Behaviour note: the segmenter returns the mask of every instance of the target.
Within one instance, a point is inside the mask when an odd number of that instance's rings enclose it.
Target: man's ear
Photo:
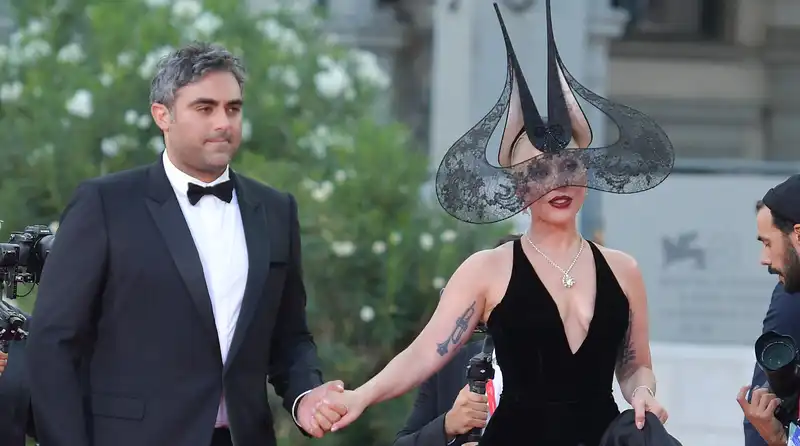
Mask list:
[[[800,224],[795,224],[793,228],[793,231],[791,239],[796,248],[800,249]]]
[[[168,130],[171,119],[171,114],[169,109],[165,105],[158,103],[153,103],[151,106],[151,115],[156,125],[164,132]]]

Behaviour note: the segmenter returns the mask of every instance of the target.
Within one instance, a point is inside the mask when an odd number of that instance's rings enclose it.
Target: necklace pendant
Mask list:
[[[568,274],[564,274],[562,278],[562,283],[565,288],[571,288],[575,283],[575,279]]]

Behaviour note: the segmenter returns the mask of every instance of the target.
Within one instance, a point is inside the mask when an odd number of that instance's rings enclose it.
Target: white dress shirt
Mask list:
[[[203,196],[194,206],[190,203],[187,196],[188,184],[193,183],[205,187],[214,185],[230,180],[230,172],[229,168],[217,179],[210,183],[205,183],[190,176],[177,168],[170,160],[165,149],[163,156],[163,162],[166,174],[172,186],[198,252],[212,306],[219,341],[222,363],[226,361],[240,312],[245,290],[249,267],[246,242],[237,196],[235,190],[231,202],[227,203],[212,195]],[[228,427],[227,412],[223,394],[217,416],[216,427]]]

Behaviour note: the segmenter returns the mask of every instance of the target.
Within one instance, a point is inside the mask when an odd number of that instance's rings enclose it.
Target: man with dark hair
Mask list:
[[[473,428],[484,428],[489,418],[489,402],[486,396],[470,392],[466,381],[466,370],[471,358],[481,351],[482,341],[473,341],[463,346],[453,359],[438,372],[432,376],[420,386],[413,410],[403,428],[398,432],[393,446],[466,446],[466,434]],[[502,374],[493,355],[493,365],[496,373],[491,386],[495,398],[494,404],[502,392]],[[496,247],[520,238],[513,234],[502,238],[497,242]]]
[[[763,322],[763,332],[770,331],[788,335],[800,342],[800,269],[800,257],[797,252],[800,247],[800,175],[795,175],[768,192],[763,199],[756,204],[758,239],[763,245],[761,263],[768,268],[770,273],[778,275],[779,281],[774,290],[770,304]],[[758,410],[760,401],[764,403],[762,409],[767,409],[766,399],[770,397],[767,391],[766,375],[756,364],[751,385],[740,390],[739,401],[745,414],[744,428],[745,438],[745,446],[762,446],[774,444],[765,439],[764,430],[769,428],[774,417],[765,410]],[[752,397],[747,402],[747,392],[753,388]]]
[[[151,116],[163,134],[166,148],[155,164],[82,182],[65,211],[41,279],[27,351],[33,408],[40,442],[48,446],[268,446],[276,444],[272,415],[267,398],[267,380],[272,384],[304,434],[320,437],[347,409],[328,404],[319,412],[315,407],[333,392],[343,392],[342,382],[323,384],[315,344],[306,322],[297,203],[293,196],[233,172],[229,165],[241,142],[244,70],[240,60],[221,47],[199,43],[180,48],[162,60],[150,87]],[[80,362],[87,362],[88,374],[78,372]]]

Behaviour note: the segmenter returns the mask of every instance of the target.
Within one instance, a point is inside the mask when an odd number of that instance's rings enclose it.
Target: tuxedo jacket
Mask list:
[[[633,409],[628,409],[620,414],[608,427],[601,440],[599,446],[682,446],[680,442],[669,434],[656,415],[650,412],[646,412],[646,419],[643,429],[638,429],[635,424],[635,413]]]
[[[11,342],[9,346],[9,355],[7,367],[0,377],[0,445],[7,446],[26,446],[26,434],[32,437],[36,437],[31,409],[30,394],[26,366],[26,340],[15,342]]]
[[[398,433],[394,442],[394,446],[447,446],[448,442],[446,437],[444,425],[445,414],[451,409],[461,389],[467,384],[466,371],[470,359],[481,351],[482,342],[474,341],[463,346],[445,366],[421,385],[412,411],[404,427]],[[449,445],[460,446],[466,442],[466,434],[458,437]]]
[[[210,444],[221,399],[224,391],[232,437],[237,446],[275,445],[273,418],[267,398],[267,380],[273,385],[288,411],[298,396],[322,383],[315,346],[305,319],[306,296],[301,275],[300,238],[296,203],[294,197],[232,172],[248,251],[249,270],[241,310],[225,365],[222,361],[212,307],[197,249],[161,160],[152,165],[82,182],[64,213],[41,279],[27,351],[33,409],[40,443],[49,446],[204,446]],[[77,365],[86,360],[85,380]]]

